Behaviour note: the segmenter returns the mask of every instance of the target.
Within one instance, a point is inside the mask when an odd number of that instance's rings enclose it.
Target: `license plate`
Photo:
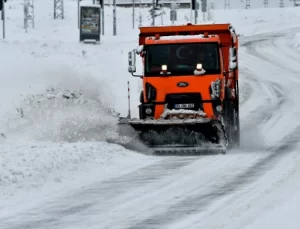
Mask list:
[[[175,104],[175,108],[179,109],[184,108],[194,108],[194,104]]]

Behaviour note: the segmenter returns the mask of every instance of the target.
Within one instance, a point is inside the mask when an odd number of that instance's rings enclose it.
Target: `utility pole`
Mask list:
[[[228,9],[226,8],[230,9],[230,0],[225,0],[225,9]]]
[[[54,0],[54,19],[55,19],[59,18],[64,19],[64,5],[63,0]]]
[[[132,5],[133,5],[132,18],[132,24],[134,30],[135,27],[135,0],[133,0]]]
[[[100,9],[101,13],[100,11],[101,17],[101,28],[100,30],[102,31],[102,35],[104,35],[104,24],[105,26],[104,19],[104,0],[97,0],[97,2],[98,2],[100,6]],[[96,0],[93,0],[94,5],[96,2]]]
[[[113,0],[113,35],[116,36],[116,0]]]
[[[104,25],[105,27],[104,18],[104,0],[102,0],[101,9],[101,17],[102,31],[102,35],[104,35]]]
[[[203,21],[205,21],[205,13],[207,13],[207,0],[202,0],[201,3],[201,10],[203,14]]]
[[[80,0],[77,0],[77,11],[78,25],[78,29],[80,29]]]
[[[197,0],[196,2],[195,0],[196,4],[195,3],[196,7],[194,11],[194,23],[197,24],[198,11],[197,10]]]
[[[155,26],[155,0],[152,0],[152,26]]]
[[[246,9],[250,8],[250,0],[246,0],[246,8],[245,6]]]
[[[268,8],[268,0],[263,0],[264,6],[266,8]]]
[[[2,32],[3,30],[3,39],[5,39],[5,0],[0,0],[1,2],[2,9],[1,12],[1,16],[3,28]]]

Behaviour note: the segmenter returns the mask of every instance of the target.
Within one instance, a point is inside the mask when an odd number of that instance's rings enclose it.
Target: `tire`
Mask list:
[[[240,122],[239,115],[239,111],[235,111],[236,129],[234,133],[234,143],[236,147],[240,147]]]
[[[232,98],[230,88],[226,87],[225,90],[224,110],[224,115],[225,129],[228,140],[228,148],[232,148],[234,144],[235,140],[234,126],[235,122],[235,110],[232,103],[231,98]]]
[[[235,104],[235,120],[236,128],[234,136],[234,140],[236,147],[240,147],[240,125],[239,108],[239,85],[238,81],[235,80],[235,95],[236,99]]]

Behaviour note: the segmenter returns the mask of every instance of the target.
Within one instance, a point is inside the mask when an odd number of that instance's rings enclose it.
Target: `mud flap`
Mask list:
[[[123,119],[118,123],[123,126],[123,131],[125,126],[130,126],[140,141],[148,147],[151,148],[153,153],[158,154],[197,154],[226,153],[227,143],[227,138],[224,127],[221,121],[217,120],[203,119],[167,120],[129,120]],[[134,134],[127,127],[123,133],[124,134]]]

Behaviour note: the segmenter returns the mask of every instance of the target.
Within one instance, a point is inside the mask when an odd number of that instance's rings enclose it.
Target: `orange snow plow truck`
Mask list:
[[[155,153],[175,152],[184,153],[225,153],[229,147],[239,146],[240,138],[239,111],[238,37],[230,24],[190,24],[184,25],[161,26],[147,27],[140,27],[139,46],[129,53],[129,64],[128,71],[134,76],[141,78],[143,87],[141,89],[139,111],[139,118],[132,119],[130,115],[119,120],[119,127],[130,126],[140,141]],[[136,76],[136,54],[141,57],[143,65],[143,74]]]

